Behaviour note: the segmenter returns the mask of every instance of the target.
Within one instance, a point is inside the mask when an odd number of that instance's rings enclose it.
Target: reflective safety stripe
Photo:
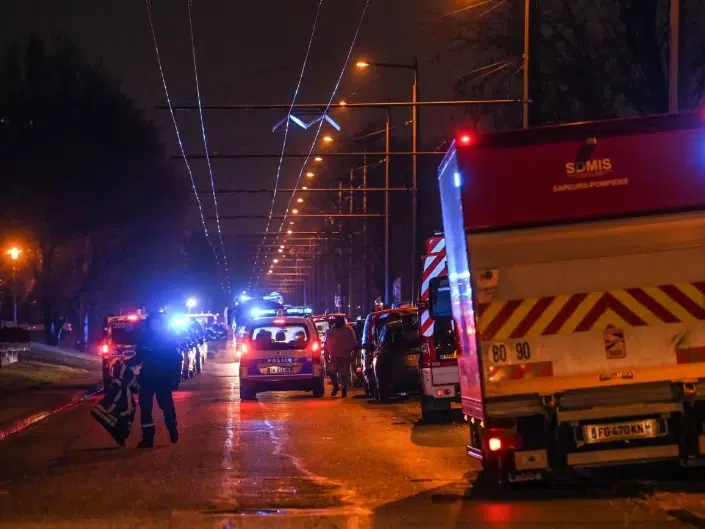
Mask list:
[[[663,323],[686,323],[705,319],[705,281],[680,284],[638,288],[620,289],[602,292],[592,292],[499,301],[479,306],[479,324],[482,340],[518,339],[533,336],[557,335],[588,331],[612,325],[619,327],[645,326]]]
[[[148,424],[143,424],[141,425],[143,429],[151,428],[155,428],[155,424],[153,423],[146,423]]]

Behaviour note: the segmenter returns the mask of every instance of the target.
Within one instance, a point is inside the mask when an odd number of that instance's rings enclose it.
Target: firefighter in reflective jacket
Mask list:
[[[169,328],[168,321],[164,314],[157,313],[151,315],[146,319],[144,331],[134,357],[130,358],[126,363],[130,366],[142,365],[139,375],[139,400],[142,434],[142,439],[138,446],[140,448],[150,448],[154,446],[155,425],[152,413],[154,396],[164,415],[164,420],[172,443],[176,443],[179,437],[177,427],[176,412],[172,392],[172,387],[175,361],[179,356],[179,347],[176,337]]]

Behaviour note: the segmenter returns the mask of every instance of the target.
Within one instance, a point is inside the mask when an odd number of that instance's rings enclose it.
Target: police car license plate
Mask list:
[[[594,425],[587,425],[583,426],[583,437],[585,442],[589,444],[605,442],[611,442],[635,439],[644,439],[658,437],[664,434],[659,430],[659,421],[655,419],[635,421]]]
[[[266,374],[272,374],[291,373],[292,371],[292,367],[273,366],[266,368]]]

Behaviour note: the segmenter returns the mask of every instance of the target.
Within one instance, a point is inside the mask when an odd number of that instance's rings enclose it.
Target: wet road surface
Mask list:
[[[460,420],[451,424],[422,425],[417,401],[410,400],[378,406],[356,393],[351,397],[314,399],[307,393],[272,393],[260,395],[256,402],[239,402],[237,365],[222,351],[218,359],[207,364],[205,373],[183,384],[176,397],[182,441],[172,447],[158,421],[157,448],[145,451],[134,448],[140,437],[136,428],[126,450],[116,446],[88,413],[95,400],[75,407],[0,443],[0,528],[138,527],[213,528],[263,527],[410,528],[600,528],[609,527],[672,528],[705,527],[705,490],[696,472],[692,481],[667,479],[661,470],[628,480],[602,476],[579,484],[546,486],[499,492],[474,484],[479,466],[463,454],[467,431]]]

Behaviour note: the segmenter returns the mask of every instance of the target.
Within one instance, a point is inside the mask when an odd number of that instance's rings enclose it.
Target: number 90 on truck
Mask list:
[[[435,281],[428,296],[431,317],[443,317],[448,305],[457,329],[461,399],[469,430],[467,454],[481,460],[486,471],[501,481],[536,481],[562,469],[670,460],[690,465],[705,456],[705,177],[705,114],[692,113],[574,124],[492,134],[463,134],[457,138],[438,170],[449,281],[443,291]]]

